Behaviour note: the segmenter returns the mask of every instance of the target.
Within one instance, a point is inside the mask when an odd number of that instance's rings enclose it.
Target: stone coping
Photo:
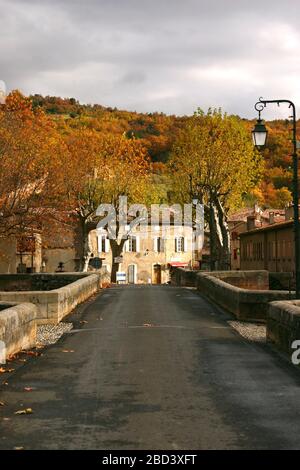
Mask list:
[[[273,344],[277,349],[286,354],[291,358],[292,355],[295,350],[292,346],[293,342],[296,340],[300,341],[300,300],[292,300],[290,301],[275,301],[270,303],[269,306],[267,322],[267,341]]]
[[[23,303],[17,304],[15,303],[1,302],[0,307],[7,307],[0,310],[0,335],[1,347],[5,344],[6,356],[7,357],[20,351],[20,350],[32,348],[36,345],[36,338],[37,324],[36,320],[38,311],[37,307],[31,303]]]
[[[48,291],[63,287],[79,279],[84,278],[94,273],[68,272],[61,273],[34,273],[0,274],[0,291],[12,292],[27,291]]]
[[[277,300],[290,300],[292,294],[288,291],[276,290],[269,290],[264,287],[268,286],[268,271],[264,270],[254,271],[226,271],[206,272],[185,270],[181,268],[177,268],[172,277],[172,283],[176,285],[187,286],[193,285],[200,292],[209,299],[235,315],[238,319],[246,321],[266,321],[268,310],[268,303]],[[251,286],[251,288],[246,287]]]
[[[70,313],[77,305],[85,300],[98,291],[101,287],[101,277],[99,274],[79,273],[68,273],[75,277],[75,281],[56,289],[44,291],[14,291],[10,292],[0,291],[0,301],[19,302],[29,302],[34,304],[38,307],[37,320],[38,324],[49,323],[57,324],[64,317]],[[67,273],[58,273],[64,275]]]
[[[266,321],[268,309],[268,303],[273,300],[290,300],[290,292],[286,291],[274,291],[258,289],[247,289],[240,287],[234,286],[217,277],[210,273],[198,273],[196,286],[199,291],[208,298],[235,315],[238,319],[246,321]]]

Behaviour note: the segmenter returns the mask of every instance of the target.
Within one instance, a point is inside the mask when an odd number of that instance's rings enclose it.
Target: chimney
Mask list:
[[[261,210],[258,204],[256,203],[255,202],[254,209],[254,213],[256,214],[260,214]]]
[[[247,231],[249,231],[255,229],[255,225],[256,217],[255,215],[249,215],[251,216],[247,216]]]
[[[293,219],[293,205],[290,205],[285,208],[285,220],[288,221]]]
[[[270,213],[269,211],[269,222],[270,226],[272,224],[274,224],[274,218],[275,214],[272,210]]]

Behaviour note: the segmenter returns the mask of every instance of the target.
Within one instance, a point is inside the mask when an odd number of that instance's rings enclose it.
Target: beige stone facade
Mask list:
[[[171,226],[167,229],[158,225],[151,230],[151,226],[143,227],[143,233],[139,230],[132,232],[132,236],[125,243],[122,255],[122,261],[119,266],[119,272],[123,274],[126,283],[153,283],[157,284],[170,282],[170,270],[172,266],[192,267],[199,268],[202,252],[200,236],[194,250],[192,246],[192,227]],[[47,233],[43,235],[43,240],[38,234],[36,236],[34,253],[19,253],[17,240],[13,238],[5,240],[0,245],[2,256],[0,260],[0,273],[17,273],[22,262],[24,272],[39,272],[52,273],[60,270],[59,265],[64,272],[74,272],[79,270],[78,244],[76,244],[76,230],[61,228],[61,234],[58,230],[55,235],[47,237]],[[104,277],[110,278],[112,262],[112,254],[106,232],[100,233],[94,228],[89,234],[89,243],[92,254],[92,261],[98,258],[102,259]],[[91,262],[88,270],[93,270],[93,262]]]
[[[13,236],[6,239],[0,239],[0,273],[5,273],[12,274],[17,273],[21,268],[25,272],[40,272],[42,261],[42,253],[41,238],[39,234],[35,234],[29,237],[24,236],[25,242],[20,243],[20,240]]]
[[[52,273],[57,271],[60,263],[63,263],[63,271],[68,272],[73,272],[77,271],[78,261],[76,257],[76,251],[74,247],[67,247],[63,248],[43,248],[43,254],[42,261],[43,265],[40,270],[44,272]]]
[[[184,266],[190,268],[194,265],[198,265],[201,244],[198,239],[198,251],[193,250],[192,243],[192,229],[189,227],[176,227],[172,226],[166,231],[162,226],[158,226],[153,229],[150,226],[142,231],[133,231],[131,237],[125,243],[122,255],[122,261],[119,266],[119,272],[124,274],[125,282],[134,284],[143,283],[155,284],[166,283],[170,281],[170,272],[171,266]],[[109,241],[105,232],[94,230],[90,232],[90,245],[94,256],[96,256],[102,259],[103,266],[109,272],[111,271],[112,261],[112,253],[110,247]]]

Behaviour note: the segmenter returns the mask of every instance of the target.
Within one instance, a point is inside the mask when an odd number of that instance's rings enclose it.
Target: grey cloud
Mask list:
[[[9,89],[19,88],[28,93],[44,93],[75,97],[84,102],[97,102],[101,104],[145,111],[163,111],[168,113],[191,114],[196,107],[221,106],[231,113],[252,116],[253,101],[261,94],[268,95],[284,94],[300,102],[300,96],[296,78],[300,71],[298,52],[300,46],[299,13],[295,0],[287,0],[284,5],[280,0],[251,1],[219,0],[154,0],[150,2],[137,0],[0,0],[1,21],[0,40],[0,79],[5,80]]]

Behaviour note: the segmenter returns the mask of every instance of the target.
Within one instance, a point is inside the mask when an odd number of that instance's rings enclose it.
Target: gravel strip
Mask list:
[[[235,321],[229,321],[228,324],[238,332],[241,336],[250,341],[260,343],[266,343],[266,325],[258,324],[254,323],[250,323]]]
[[[37,331],[37,346],[44,346],[56,343],[63,334],[70,331],[73,327],[73,323],[64,323],[62,322],[56,325],[48,324],[38,326]]]

